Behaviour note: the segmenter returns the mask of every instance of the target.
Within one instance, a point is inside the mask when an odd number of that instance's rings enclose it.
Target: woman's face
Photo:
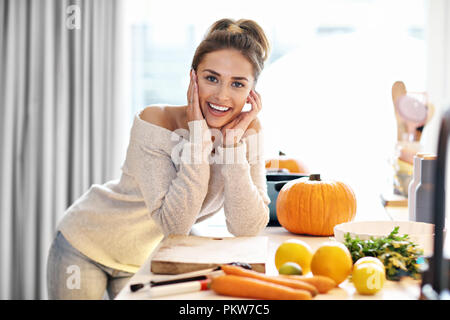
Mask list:
[[[201,62],[198,66],[196,71],[198,80],[199,100],[201,109],[209,127],[214,128],[220,128],[227,124],[240,114],[247,100],[250,91],[254,86],[253,68],[251,64],[239,51],[231,49],[224,49],[206,54]],[[216,110],[218,108],[225,111]]]

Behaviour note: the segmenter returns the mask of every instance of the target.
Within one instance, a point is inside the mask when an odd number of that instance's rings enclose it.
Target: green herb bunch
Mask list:
[[[410,276],[416,279],[420,279],[420,266],[416,260],[423,255],[423,250],[410,240],[407,234],[400,236],[398,234],[399,227],[397,225],[387,237],[376,238],[372,237],[368,240],[362,240],[357,237],[352,239],[349,233],[345,234],[345,244],[350,252],[354,263],[359,259],[363,257],[370,256],[378,258],[384,263],[386,271],[386,278],[389,280],[398,280],[403,276]]]

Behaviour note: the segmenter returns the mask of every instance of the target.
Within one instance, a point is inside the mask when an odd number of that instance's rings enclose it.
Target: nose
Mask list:
[[[228,89],[229,90],[228,86],[224,85],[219,85],[221,86],[218,86],[215,94],[215,98],[216,98],[218,103],[226,104],[229,100],[230,96]]]

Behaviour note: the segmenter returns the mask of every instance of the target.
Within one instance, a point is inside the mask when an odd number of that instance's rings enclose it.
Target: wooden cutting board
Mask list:
[[[172,235],[164,239],[151,261],[151,272],[157,274],[177,274],[195,271],[209,268],[213,268],[222,264],[234,262],[242,262],[250,264],[255,271],[264,273],[268,249],[268,238],[263,236],[251,237],[221,237],[217,238],[194,236],[182,236]]]

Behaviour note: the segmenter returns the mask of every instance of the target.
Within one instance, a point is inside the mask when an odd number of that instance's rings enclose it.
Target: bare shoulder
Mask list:
[[[148,106],[141,112],[140,117],[143,120],[150,123],[164,128],[170,130],[172,129],[171,126],[168,115],[167,116],[166,108],[163,106]]]

